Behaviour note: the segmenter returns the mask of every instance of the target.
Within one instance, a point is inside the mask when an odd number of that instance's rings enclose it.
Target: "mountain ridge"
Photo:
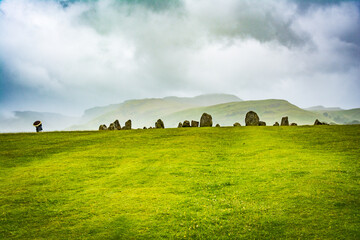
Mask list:
[[[203,111],[212,115],[214,124],[218,123],[222,126],[232,126],[236,121],[244,125],[244,119],[247,111],[253,111],[257,112],[261,120],[266,122],[268,125],[272,125],[275,121],[280,122],[282,116],[288,116],[290,122],[295,122],[300,125],[305,125],[313,124],[316,119],[330,123],[341,124],[355,123],[360,120],[360,108],[347,110],[337,110],[338,108],[328,108],[319,106],[303,109],[285,100],[279,99],[256,100],[244,101],[236,96],[229,94],[207,94],[193,97],[178,97],[172,96],[161,98],[129,99],[121,103],[95,107],[86,109],[81,117],[71,117],[56,113],[52,113],[29,111],[19,111],[13,112],[15,117],[11,118],[5,118],[0,116],[1,123],[0,132],[13,132],[34,131],[32,124],[35,120],[41,120],[44,124],[44,131],[65,130],[97,130],[100,124],[104,124],[108,125],[118,119],[122,125],[130,118],[133,123],[133,128],[138,128],[154,126],[155,121],[160,118],[164,121],[166,127],[177,127],[178,123],[187,120],[194,120],[199,121]]]

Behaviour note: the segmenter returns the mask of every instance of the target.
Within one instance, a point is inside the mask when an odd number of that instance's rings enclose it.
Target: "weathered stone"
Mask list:
[[[291,123],[290,126],[297,126],[297,123]]]
[[[187,120],[185,120],[182,125],[182,127],[190,127],[190,122]]]
[[[159,118],[155,124],[155,128],[164,128],[164,124],[162,120],[160,119]]]
[[[120,130],[121,130],[121,128],[120,124],[118,120],[116,120],[114,121],[115,129]]]
[[[131,130],[132,124],[131,120],[129,120],[125,122],[125,127],[123,129],[127,130]]]
[[[262,121],[259,121],[259,126],[266,126],[266,122]]]
[[[278,122],[274,122],[276,123],[272,126],[279,126],[279,123]]]
[[[154,129],[151,127],[149,127],[149,129]]]
[[[212,127],[213,123],[212,120],[212,116],[210,114],[204,113],[203,113],[200,120],[200,127]]]
[[[316,118],[314,125],[329,125],[329,124],[325,122],[321,122],[317,119]]]
[[[241,125],[241,124],[237,122],[232,125],[235,127],[240,127]]]
[[[286,117],[283,117],[281,121],[281,126],[289,126],[289,123],[287,115]]]
[[[217,123],[215,127],[220,127],[219,123],[218,125]]]
[[[110,123],[109,128],[108,126],[108,130],[115,130],[115,124],[114,123]]]
[[[107,130],[107,128],[105,124],[99,126],[99,130]]]
[[[259,126],[259,119],[258,115],[254,112],[252,111],[250,111],[246,114],[245,121],[246,126]]]
[[[178,128],[184,127],[182,126],[184,125],[180,122],[179,121]]]
[[[147,129],[148,128],[144,126],[143,129]]]
[[[192,120],[191,123],[191,127],[199,127],[199,122],[197,121]]]

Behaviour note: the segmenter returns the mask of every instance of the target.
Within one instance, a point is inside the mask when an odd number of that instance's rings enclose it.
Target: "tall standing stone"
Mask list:
[[[99,130],[107,130],[107,128],[105,124],[99,126]]]
[[[190,127],[190,122],[187,120],[185,120],[182,125],[182,127]]]
[[[199,127],[199,122],[197,121],[192,120],[191,123],[191,127]]]
[[[281,126],[289,126],[289,123],[287,115],[286,117],[283,117],[281,121]]]
[[[258,113],[252,112],[254,111],[249,111],[246,115],[245,120],[246,126],[259,126],[259,118],[257,114]]]
[[[125,122],[125,126],[124,129],[127,130],[131,130],[132,124],[131,120],[129,120]]]
[[[164,124],[162,120],[160,119],[159,118],[155,124],[155,128],[164,128]]]
[[[112,122],[109,126],[108,130],[115,130],[115,124],[113,123]]]
[[[213,123],[212,120],[212,116],[210,114],[204,113],[203,113],[200,120],[200,127],[212,127]]]
[[[114,121],[115,129],[120,130],[121,130],[121,128],[120,124],[118,120],[116,120]]]

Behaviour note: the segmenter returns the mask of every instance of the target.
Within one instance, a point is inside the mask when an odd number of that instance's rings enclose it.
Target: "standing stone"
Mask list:
[[[289,126],[289,123],[287,115],[286,117],[283,117],[281,121],[281,126]]]
[[[218,125],[217,123],[215,127],[220,127],[219,123]]]
[[[317,118],[314,124],[315,125],[329,125],[329,124],[325,122],[320,122]]]
[[[120,130],[121,130],[121,128],[120,124],[118,120],[116,120],[114,121],[115,129]]]
[[[182,128],[183,126],[184,125],[180,122],[179,121],[178,128]]]
[[[112,122],[109,126],[108,130],[115,130],[115,124],[113,123]]]
[[[235,127],[240,127],[241,125],[241,124],[237,122],[232,125]]]
[[[99,130],[107,130],[107,128],[105,124],[99,126]]]
[[[160,119],[159,118],[155,124],[155,128],[164,128],[164,124],[162,120]]]
[[[204,113],[203,113],[200,120],[200,127],[212,127],[213,123],[212,120],[212,116],[210,114]]]
[[[276,123],[272,126],[279,126],[279,123],[278,122],[274,122]]]
[[[291,123],[291,126],[297,126],[297,123]]]
[[[125,122],[125,127],[123,129],[127,130],[131,130],[132,125],[131,120],[129,120]]]
[[[314,125],[322,125],[322,124],[317,118],[314,123]]]
[[[192,120],[191,123],[191,127],[199,127],[199,122],[197,121]]]
[[[182,127],[190,127],[190,122],[187,120],[185,120],[182,125]]]
[[[259,126],[259,119],[258,115],[254,112],[253,111],[249,111],[246,115],[245,120],[246,126]]]
[[[143,129],[147,129],[146,125],[145,127],[144,125]]]
[[[262,121],[259,121],[259,126],[266,126],[266,122]]]

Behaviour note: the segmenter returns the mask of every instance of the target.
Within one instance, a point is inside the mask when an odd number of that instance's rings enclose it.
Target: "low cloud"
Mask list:
[[[244,99],[283,98],[301,106],[308,106],[321,104],[345,107],[359,107],[360,45],[360,24],[359,5],[354,2],[340,2],[336,4],[310,4],[305,7],[294,1],[245,1],[229,0],[220,2],[215,0],[179,1],[164,5],[151,4],[139,1],[135,4],[122,1],[108,0],[62,4],[55,1],[25,0],[3,0],[0,4],[0,59],[2,92],[6,92],[6,97],[0,98],[0,105],[8,110],[27,109],[73,113],[88,107],[119,102],[130,98],[157,97],[169,95],[190,95],[215,92],[233,93]]]

